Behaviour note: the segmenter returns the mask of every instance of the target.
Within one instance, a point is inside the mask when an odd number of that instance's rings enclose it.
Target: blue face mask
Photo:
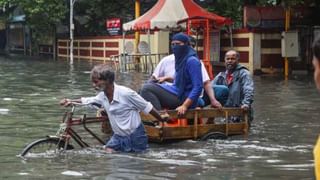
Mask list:
[[[188,45],[171,45],[171,48],[176,60],[178,60],[178,62],[181,58],[181,57],[185,56],[188,50]]]

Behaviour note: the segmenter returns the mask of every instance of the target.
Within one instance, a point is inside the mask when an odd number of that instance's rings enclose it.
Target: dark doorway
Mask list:
[[[6,30],[4,29],[2,30],[0,30],[0,50],[4,50],[6,45]]]

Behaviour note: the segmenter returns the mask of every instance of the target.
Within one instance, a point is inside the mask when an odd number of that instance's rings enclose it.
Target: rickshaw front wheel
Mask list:
[[[75,148],[72,145],[68,144],[66,145],[65,141],[61,139],[53,137],[49,137],[47,138],[39,139],[33,142],[26,146],[20,154],[20,156],[24,157],[27,156],[41,156],[49,155],[53,153],[59,152],[62,150],[71,150]]]

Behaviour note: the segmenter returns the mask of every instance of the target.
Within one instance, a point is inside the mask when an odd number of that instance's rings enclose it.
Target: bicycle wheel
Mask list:
[[[33,154],[34,155],[42,155],[55,153],[57,150],[61,150],[65,148],[65,141],[58,138],[48,137],[49,138],[45,138],[34,141],[24,148],[20,155],[20,156],[25,156]],[[67,143],[66,150],[70,150],[75,148],[72,145],[68,144]]]

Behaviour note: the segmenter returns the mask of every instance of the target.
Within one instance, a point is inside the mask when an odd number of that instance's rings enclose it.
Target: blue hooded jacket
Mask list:
[[[175,79],[173,85],[162,84],[161,86],[171,92],[178,96],[179,99],[183,102],[186,98],[190,98],[193,102],[190,108],[196,107],[198,99],[202,91],[203,87],[200,61],[197,57],[195,50],[189,46],[189,37],[183,33],[179,33],[173,36],[172,40],[177,40],[185,43],[182,45],[173,45],[172,48],[175,58]]]

